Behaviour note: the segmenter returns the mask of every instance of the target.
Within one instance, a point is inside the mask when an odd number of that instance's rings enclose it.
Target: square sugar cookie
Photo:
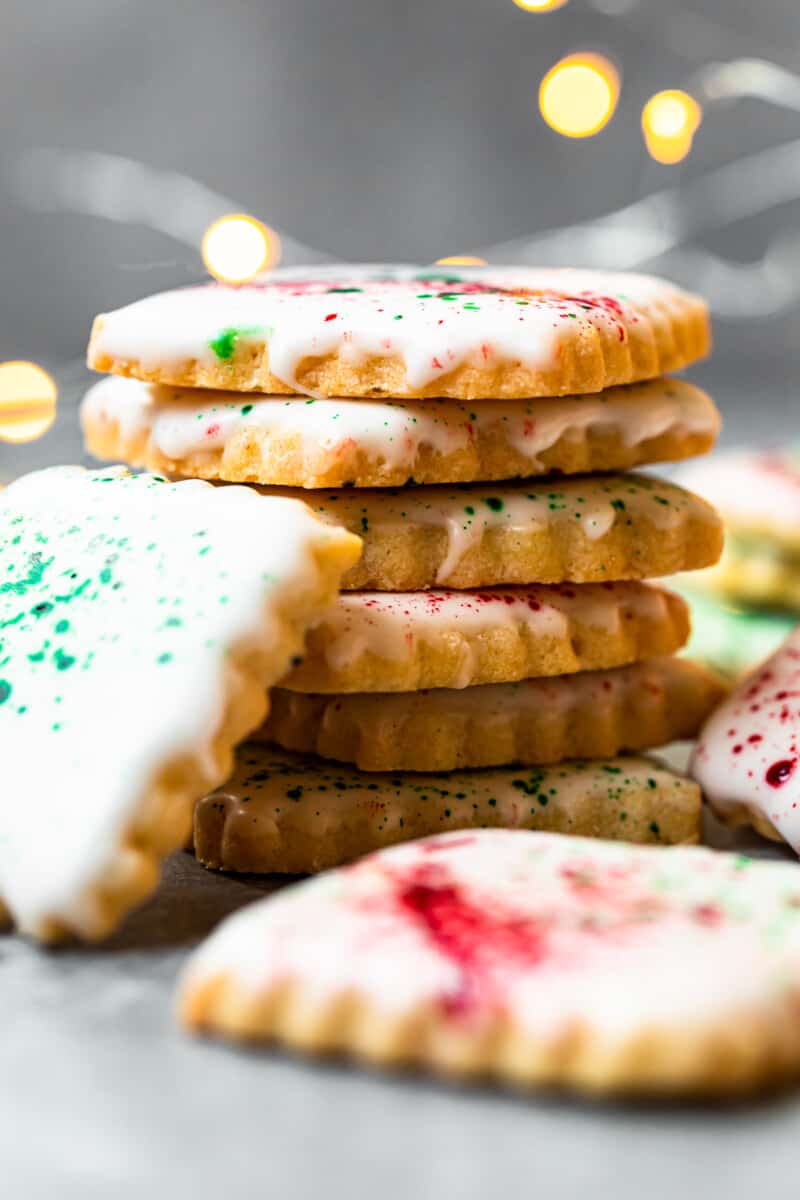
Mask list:
[[[306,628],[334,598],[341,578],[359,554],[357,537],[318,521],[302,503],[261,496],[247,488],[218,489],[198,481],[173,484],[153,475],[132,476],[123,468],[89,472],[77,467],[59,467],[20,478],[0,494],[0,742],[3,759],[3,793],[0,802],[0,898],[20,930],[46,941],[73,934],[90,940],[107,934],[125,912],[157,884],[160,858],[187,841],[193,803],[230,774],[233,746],[264,718],[267,688],[284,673],[301,648]]]

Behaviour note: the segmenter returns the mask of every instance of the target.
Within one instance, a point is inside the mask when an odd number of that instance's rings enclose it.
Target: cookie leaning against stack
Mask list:
[[[314,759],[289,761],[309,782],[282,786],[273,748],[251,744],[247,780],[234,776],[224,796],[197,807],[195,836],[200,855],[215,866],[268,870],[311,870],[452,823],[451,782],[442,775],[438,798],[419,816],[414,772],[561,763],[576,758],[606,760],[692,734],[719,696],[717,683],[699,668],[670,658],[687,639],[688,623],[683,601],[643,579],[707,566],[718,559],[722,535],[715,512],[691,493],[649,477],[619,474],[639,465],[694,456],[712,448],[720,420],[710,399],[687,382],[659,377],[705,354],[710,339],[704,303],[657,279],[581,272],[487,269],[447,274],[410,268],[343,268],[237,288],[212,285],[157,296],[96,319],[89,364],[117,375],[95,386],[82,408],[87,446],[96,453],[175,474],[255,484],[283,496],[300,487],[320,518],[356,531],[366,542],[363,558],[346,577],[344,594],[308,640],[306,655],[275,692],[264,740],[392,775],[338,772]],[[598,797],[604,764],[561,767],[560,796],[541,790],[531,804],[519,770],[475,776],[471,809],[457,790],[461,825],[493,824],[485,809],[498,807],[507,822],[542,827],[541,810],[552,803],[549,828],[651,841],[696,839],[700,796],[691,792],[692,817],[679,823],[620,819],[619,797]],[[389,824],[379,805],[370,820],[348,821],[347,791],[403,797]],[[225,850],[247,841],[245,820],[232,840],[222,811],[246,809],[258,779],[273,781],[259,793],[250,854]],[[561,800],[590,771],[595,802],[577,806]],[[668,808],[674,786],[662,770],[648,772]],[[306,819],[285,820],[292,805],[305,808]],[[644,769],[637,760],[625,771],[637,779]]]

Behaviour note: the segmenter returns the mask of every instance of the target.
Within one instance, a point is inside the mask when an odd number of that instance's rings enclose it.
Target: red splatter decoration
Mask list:
[[[547,954],[543,928],[529,917],[498,913],[496,907],[480,906],[465,895],[443,867],[424,863],[396,880],[396,900],[404,913],[412,917],[438,952],[459,968],[459,984],[440,999],[445,1011],[451,1015],[465,1015],[487,1004],[500,1005],[503,990],[496,981],[496,971],[517,964],[528,968],[541,962]]]
[[[774,762],[767,770],[765,776],[766,783],[771,787],[776,788],[782,787],[791,777],[796,769],[797,763],[797,759],[784,759]]]

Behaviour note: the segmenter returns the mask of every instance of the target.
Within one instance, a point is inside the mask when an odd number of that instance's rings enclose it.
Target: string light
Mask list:
[[[280,259],[280,243],[276,233],[260,221],[245,214],[230,214],[216,220],[207,228],[202,241],[202,256],[209,273],[222,282],[237,284],[246,282],[258,274],[275,266]]]
[[[619,93],[619,76],[613,64],[601,55],[587,53],[570,55],[556,63],[543,78],[539,91],[539,106],[544,119],[553,129],[567,137],[578,138],[589,137],[599,132],[610,120],[616,107]]]
[[[513,0],[514,4],[523,11],[528,12],[540,13],[554,10],[564,6],[568,0]]]
[[[642,128],[648,152],[656,161],[666,164],[674,164],[683,160],[691,150],[693,139],[702,119],[702,108],[690,94],[678,89],[660,91],[649,99],[642,112]]]
[[[488,265],[488,261],[484,258],[478,256],[468,255],[455,255],[441,258],[435,261],[435,265],[440,266],[483,266]]]
[[[58,388],[49,373],[34,363],[23,361],[0,362],[0,440],[13,443],[22,443],[32,441],[44,435],[53,424],[56,414]]]

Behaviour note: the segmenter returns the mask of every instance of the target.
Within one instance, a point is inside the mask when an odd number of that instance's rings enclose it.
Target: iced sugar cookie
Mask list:
[[[504,399],[592,392],[653,377],[681,368],[707,353],[710,342],[708,310],[703,300],[661,280],[636,275],[523,268],[496,268],[442,273],[429,269],[343,266],[334,273],[309,270],[247,286],[207,285],[158,294],[96,319],[89,349],[89,365],[95,369],[161,383],[280,394],[293,391],[316,395],[481,398]]]
[[[351,866],[293,886],[228,918],[191,959],[180,988],[179,1014],[186,1027],[236,1039],[270,1039],[303,1051],[343,1053],[385,1066],[411,1065],[459,1077],[490,1076],[515,1086],[551,1085],[592,1093],[737,1094],[797,1075],[800,1068],[800,887],[796,868],[695,847],[655,848],[518,830],[454,833],[381,851]]]
[[[800,657],[800,630],[793,632],[782,646],[761,668],[741,682],[703,727],[690,767],[716,812],[730,824],[750,823],[764,836],[788,842],[796,852],[800,850]]]
[[[196,856],[209,867],[242,872],[310,873],[334,867],[387,845],[449,830],[489,827],[528,828],[645,843],[675,844],[699,841],[701,801],[699,787],[650,760],[630,757],[539,768],[507,768],[436,775],[408,774],[381,776],[251,743],[239,749],[235,773],[221,789],[198,802],[194,815],[194,841]]]
[[[794,554],[788,552],[777,542],[729,535],[726,540],[724,553],[719,563],[708,572],[708,578],[698,577],[697,584],[708,592],[737,604],[776,610],[788,613],[800,613],[800,553]]]
[[[0,492],[0,741],[2,745],[2,799],[0,803],[0,896],[21,930],[46,941],[70,934],[92,939],[103,935],[157,883],[160,859],[187,839],[193,802],[231,773],[231,748],[264,718],[266,688],[279,678],[302,646],[304,630],[333,599],[340,577],[358,555],[358,539],[318,521],[296,501],[263,498],[248,488],[217,489],[200,482],[169,483],[156,476],[131,476],[122,468],[93,472],[66,466],[24,477]],[[264,533],[253,546],[253,528]]]
[[[368,771],[439,771],[520,763],[534,765],[578,758],[603,758],[653,748],[693,735],[724,694],[723,686],[704,667],[683,658],[660,658],[616,669],[455,690],[443,689],[406,693],[318,695],[274,689],[270,717],[259,735],[285,748],[355,764]]]
[[[304,660],[281,682],[282,687],[305,692],[404,692],[424,688],[454,688],[611,667],[677,651],[686,641],[690,630],[686,601],[667,590],[636,581],[602,584],[534,586],[479,591],[355,592],[343,594],[308,635]]]
[[[722,523],[708,503],[671,483],[644,475],[626,474],[484,485],[427,486],[411,489],[321,491],[315,494],[289,488],[277,493],[302,497],[321,519],[343,526],[362,536],[364,547],[360,560],[345,577],[345,589],[408,591],[437,587],[466,588],[535,583],[582,583],[655,578],[716,563],[722,547]]]
[[[758,542],[777,545],[800,556],[800,452],[797,448],[762,450],[741,447],[718,452],[701,464],[682,467],[679,473],[681,480],[705,497],[719,510],[734,537],[751,538]]]
[[[310,488],[396,486],[408,483],[446,483],[620,469],[706,453],[713,445],[719,429],[719,414],[706,394],[681,380],[666,379],[586,397],[465,404],[449,400],[381,401],[250,396],[236,399],[229,393],[155,387],[135,381],[110,378],[92,387],[83,404],[81,416],[87,447],[93,454],[172,474],[217,480]]]
[[[718,507],[727,527],[725,552],[718,566],[698,578],[698,586],[734,603],[800,612],[800,463],[797,448],[765,450],[741,448],[716,454],[702,466],[683,467],[680,475]]]

